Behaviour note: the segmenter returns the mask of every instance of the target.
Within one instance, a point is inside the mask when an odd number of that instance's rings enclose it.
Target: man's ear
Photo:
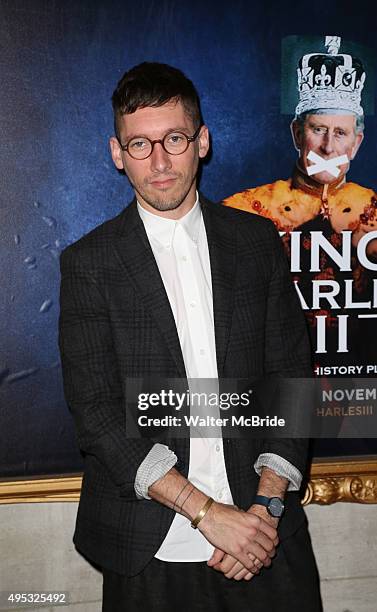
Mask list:
[[[297,151],[300,152],[302,144],[302,130],[301,126],[298,121],[294,119],[291,123],[290,130],[291,128],[291,133],[294,145]]]
[[[364,133],[363,132],[359,132],[361,133],[356,134],[355,143],[352,149],[351,158],[351,160],[353,160],[362,142],[364,137]]]
[[[200,158],[204,158],[207,154],[209,149],[209,132],[207,126],[203,125],[200,130],[198,138],[199,148],[199,156]]]
[[[112,136],[109,141],[109,143],[112,159],[114,164],[118,170],[124,170],[124,166],[122,154],[122,150],[118,141],[116,137]]]

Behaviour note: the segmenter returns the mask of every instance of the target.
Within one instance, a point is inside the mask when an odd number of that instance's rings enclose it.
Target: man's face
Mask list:
[[[363,138],[363,133],[355,134],[355,127],[356,119],[354,115],[328,115],[316,114],[307,116],[303,128],[294,120],[292,124],[292,132],[295,144],[300,153],[300,165],[304,171],[317,162],[308,160],[308,155],[312,152],[323,159],[327,160],[341,156],[346,155],[349,161],[336,165],[340,172],[337,177],[325,167],[312,175],[318,183],[329,184],[338,180],[345,175],[349,168],[349,162],[355,156]]]
[[[196,141],[190,143],[186,151],[179,155],[172,155],[166,152],[160,143],[155,144],[152,153],[147,159],[139,160],[132,158],[126,151],[122,151],[116,138],[112,137],[109,141],[113,160],[118,169],[124,169],[134,190],[139,203],[148,210],[162,216],[177,218],[188,212],[195,202],[196,181],[199,159],[206,156],[209,146],[208,129],[203,125]],[[196,132],[191,118],[187,115],[181,102],[167,102],[164,106],[140,108],[131,114],[122,115],[120,125],[120,142],[125,145],[131,138],[141,136],[146,137],[152,140],[161,139],[168,133],[174,131],[182,132],[190,137]]]

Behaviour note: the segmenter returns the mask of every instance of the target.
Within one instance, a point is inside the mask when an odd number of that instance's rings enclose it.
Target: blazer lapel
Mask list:
[[[117,256],[144,305],[153,319],[169,349],[176,364],[179,376],[186,377],[185,367],[174,318],[166,292],[143,224],[137,210],[136,200],[133,201],[120,216],[120,224],[118,238],[115,242],[114,246]]]
[[[218,377],[223,375],[224,366],[229,338],[234,302],[234,290],[236,259],[236,248],[235,223],[230,223],[221,213],[221,206],[209,202],[200,195],[202,211],[207,235],[210,259],[213,294],[213,304]]]

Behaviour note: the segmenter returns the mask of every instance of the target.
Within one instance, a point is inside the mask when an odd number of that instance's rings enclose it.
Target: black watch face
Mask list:
[[[270,499],[268,506],[268,510],[271,515],[276,518],[281,517],[282,514],[284,509],[284,505],[280,499],[276,497],[275,497]]]

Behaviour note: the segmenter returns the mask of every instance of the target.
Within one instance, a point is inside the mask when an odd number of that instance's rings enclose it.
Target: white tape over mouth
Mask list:
[[[325,159],[317,154],[313,151],[310,151],[306,158],[314,164],[307,167],[307,172],[309,176],[325,171],[337,178],[340,173],[340,169],[337,167],[350,161],[346,154],[340,156],[329,159]]]

